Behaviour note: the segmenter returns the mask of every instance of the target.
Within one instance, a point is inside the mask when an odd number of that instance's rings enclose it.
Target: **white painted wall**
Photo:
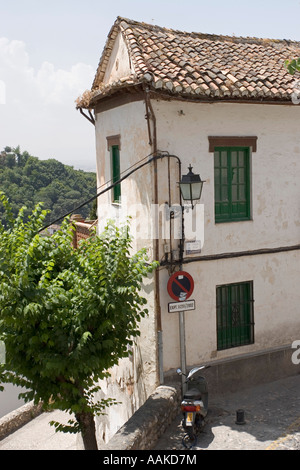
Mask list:
[[[300,227],[299,181],[300,167],[300,106],[286,106],[238,104],[202,104],[160,101],[153,103],[157,120],[158,138],[158,147],[180,156],[182,160],[182,171],[186,172],[190,162],[195,172],[199,172],[202,178],[206,180],[201,201],[205,207],[205,242],[202,254],[209,254],[294,244],[299,243]],[[234,136],[258,136],[257,151],[252,154],[252,205],[253,221],[224,224],[214,224],[214,200],[213,153],[208,152],[208,137],[213,135]]]
[[[236,104],[202,104],[158,101],[153,103],[157,120],[158,136],[158,147],[180,156],[184,174],[190,162],[205,181],[201,202],[204,206],[204,242],[201,255],[206,255],[296,245],[300,239],[300,189],[299,185],[300,163],[299,155],[300,147],[300,106],[287,106]],[[300,326],[299,293],[297,287],[300,272],[299,251],[286,253],[189,264],[183,268],[193,275],[195,282],[194,298],[196,302],[196,311],[186,313],[186,334],[187,364],[191,366],[202,362],[266,349],[289,344],[299,336]],[[252,177],[252,221],[214,224],[214,190],[213,153],[208,152],[208,137],[213,135],[232,136],[257,136],[257,151],[251,155]],[[254,296],[255,344],[216,352],[216,285],[253,280],[254,286]],[[168,272],[165,272],[161,287],[162,310],[163,314],[164,368],[168,370],[180,366],[179,347],[178,315],[168,313],[167,303],[172,300],[167,293]]]
[[[158,149],[181,157],[183,174],[190,163],[205,181],[201,202],[204,206],[204,241],[201,255],[206,255],[294,245],[299,244],[300,234],[299,176],[300,164],[300,107],[250,104],[210,104],[152,100],[157,123]],[[299,251],[215,261],[191,263],[183,267],[194,276],[196,311],[186,312],[186,331],[187,365],[191,366],[203,362],[256,352],[292,343],[299,336],[300,326],[298,282],[299,276]],[[213,153],[208,152],[208,137],[213,135],[234,136],[257,136],[257,151],[251,155],[252,177],[252,221],[214,224],[214,190]],[[121,134],[121,170],[128,168],[151,152],[145,116],[145,103],[139,101],[97,114],[96,135],[98,187],[110,179],[109,154],[106,143],[106,136]],[[216,286],[223,284],[253,280],[254,298],[255,344],[221,351],[216,351]],[[154,196],[153,172],[149,165],[122,183],[123,202],[120,206],[110,205],[110,194],[99,197],[99,220],[117,215],[125,205],[130,208],[139,203],[143,204],[143,215],[136,217],[136,224],[145,229],[151,225],[151,205]],[[160,276],[163,335],[163,363],[165,372],[180,366],[178,314],[169,314],[167,304],[172,300],[167,293],[168,271],[162,268]],[[143,375],[139,376],[148,391],[155,384],[157,359],[153,291],[154,284],[149,282],[145,292],[148,296],[151,315],[143,324],[140,345],[140,359],[133,367],[139,367],[143,364]],[[166,159],[158,162],[159,201],[162,205],[169,200],[168,173],[168,163]],[[178,170],[176,160],[170,159],[170,187],[172,204],[178,202]],[[146,237],[136,239],[135,249],[145,245],[153,257],[153,240]],[[132,366],[117,373],[134,377]],[[160,242],[160,260],[164,257],[163,238]],[[172,239],[172,248],[176,250],[178,243]]]
[[[141,335],[136,341],[133,358],[121,360],[119,365],[111,369],[111,378],[102,383],[103,396],[115,398],[121,405],[109,407],[107,416],[98,419],[97,429],[100,440],[108,441],[112,436],[131,416],[144,402],[158,384],[157,379],[156,359],[157,355],[156,320],[154,313],[154,286],[153,275],[144,281],[144,295],[148,300],[149,316],[141,321],[140,328]],[[121,159],[121,173],[141,160],[151,152],[148,142],[147,126],[145,119],[145,108],[143,102],[136,102],[96,115],[97,178],[99,187],[111,180],[110,165],[110,154],[107,148],[106,137],[120,134],[121,138],[120,161]],[[146,233],[150,224],[148,216],[152,201],[151,189],[153,185],[153,176],[150,164],[122,183],[122,204],[111,204],[111,191],[98,198],[99,233],[103,230],[106,220],[112,218],[123,220],[129,215],[134,215],[137,210],[144,213],[131,222],[132,235],[142,232]],[[141,248],[146,247],[151,261],[153,257],[153,241],[148,237],[135,240],[132,247],[132,252],[135,252]],[[142,205],[136,206],[141,201]]]
[[[132,66],[131,62],[125,42],[121,33],[119,33],[114,43],[113,49],[110,56],[106,69],[103,81],[103,84],[106,85],[114,82],[122,78],[129,76],[132,72]]]
[[[106,183],[110,184],[111,177],[110,154],[107,148],[106,136],[120,135],[121,147],[120,151],[121,173],[129,169],[133,169],[136,164],[147,161],[147,156],[151,153],[145,116],[145,106],[143,102],[139,101],[122,106],[96,115],[96,143],[97,165],[97,187],[105,189]],[[111,190],[98,199],[99,230],[102,230],[106,220],[114,217],[125,218],[136,213],[136,210],[142,210],[144,215],[132,223],[133,233],[139,232],[147,234],[144,224],[150,227],[150,220],[147,220],[146,213],[151,211],[152,198],[153,174],[150,164],[122,182],[122,205],[111,204]],[[151,257],[153,245],[151,238],[137,238],[135,248],[147,247]]]
[[[270,255],[266,255],[198,263],[192,263],[183,267],[193,276],[195,283],[195,290],[191,298],[195,299],[196,309],[185,313],[187,364],[190,366],[234,356],[251,353],[291,344],[293,340],[299,339],[300,326],[299,313],[299,295],[298,288],[300,259],[299,252]],[[255,340],[254,344],[221,351],[217,351],[216,316],[216,285],[253,280],[254,300],[254,317],[255,325],[254,336]],[[173,300],[166,294],[167,288],[168,274],[164,273],[161,286],[163,292],[162,297],[164,356],[165,370],[180,367],[178,317],[178,313],[168,313],[168,302]]]

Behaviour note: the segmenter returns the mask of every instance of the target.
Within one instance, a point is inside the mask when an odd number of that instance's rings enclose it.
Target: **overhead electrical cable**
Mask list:
[[[161,159],[165,157],[172,157],[177,159],[179,164],[181,164],[179,157],[175,155],[170,155],[166,152],[156,154],[154,157],[152,153],[143,158],[135,164],[131,166],[120,174],[127,173],[118,180],[111,184],[109,184],[113,180],[107,181],[97,188],[97,190],[105,186],[106,188],[99,192],[70,211],[62,215],[45,226],[40,229],[38,233],[48,228],[52,225],[67,217],[76,211],[77,211],[97,198],[106,192],[110,190],[120,183],[132,174],[138,170],[156,160]],[[143,161],[148,158],[146,162]],[[137,165],[138,167],[132,168]],[[110,185],[106,186],[108,184]]]

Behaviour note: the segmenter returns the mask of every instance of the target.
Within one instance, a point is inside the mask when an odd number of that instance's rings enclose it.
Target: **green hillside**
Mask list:
[[[16,216],[20,208],[25,205],[29,214],[37,202],[44,202],[43,208],[51,211],[45,222],[49,223],[54,220],[71,211],[90,198],[96,195],[96,173],[79,170],[75,170],[72,166],[67,166],[52,158],[47,160],[40,160],[39,158],[32,156],[26,151],[21,152],[20,148],[5,147],[0,154],[0,190],[4,192],[9,199],[13,210],[13,214]],[[90,203],[80,209],[80,213],[86,218],[95,216],[93,212],[94,204]],[[0,216],[2,219],[3,211],[3,207],[0,207]]]

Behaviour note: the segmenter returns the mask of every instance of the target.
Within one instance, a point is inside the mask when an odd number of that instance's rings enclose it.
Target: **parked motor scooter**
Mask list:
[[[185,385],[187,383],[186,390],[183,394],[181,405],[181,409],[183,414],[182,425],[185,431],[185,434],[182,442],[185,447],[190,448],[196,445],[199,432],[201,431],[205,423],[205,418],[208,411],[208,388],[206,379],[198,374],[200,370],[211,367],[209,366],[200,366],[195,368],[194,368],[186,375],[182,373],[181,369],[177,369],[177,373],[186,377]]]

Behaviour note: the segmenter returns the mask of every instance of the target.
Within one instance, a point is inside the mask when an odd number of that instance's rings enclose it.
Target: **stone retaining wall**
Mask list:
[[[42,412],[42,405],[38,406],[33,404],[33,402],[24,405],[16,410],[9,413],[0,419],[0,440],[4,438],[21,427],[26,424]]]
[[[180,388],[175,386],[159,386],[156,390],[147,400],[119,430],[106,445],[101,447],[101,450],[151,450],[159,438],[165,431],[169,424],[171,424],[179,411],[181,396]]]

